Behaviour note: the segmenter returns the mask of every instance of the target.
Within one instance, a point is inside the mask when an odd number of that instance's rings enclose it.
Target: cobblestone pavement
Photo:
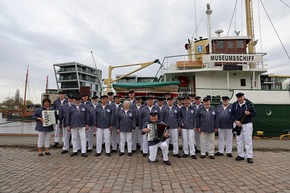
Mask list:
[[[158,156],[159,163],[147,163],[148,157],[145,158],[138,152],[129,157],[126,155],[121,157],[116,153],[109,157],[104,154],[96,158],[92,152],[86,159],[80,156],[72,157],[67,154],[64,155],[60,154],[61,149],[51,149],[52,156],[39,157],[35,150],[19,148],[0,147],[0,193],[11,192],[71,192],[149,192],[290,192],[290,153],[285,151],[276,152],[264,151],[254,151],[254,164],[249,164],[245,161],[236,162],[234,158],[222,157],[218,157],[214,160],[207,158],[194,160],[190,158],[173,158],[171,154],[169,158],[173,166],[168,166],[162,163],[162,157]]]

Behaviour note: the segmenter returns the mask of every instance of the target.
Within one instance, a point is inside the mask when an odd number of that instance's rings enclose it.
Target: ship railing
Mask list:
[[[205,62],[200,58],[204,58],[207,54],[185,54],[168,56],[164,57],[164,58],[161,64],[162,64],[161,74],[164,74],[164,72],[169,71],[185,70],[194,69],[224,69],[224,66],[231,64],[233,64],[237,66],[242,66],[242,69],[245,70],[255,69],[259,69],[263,70],[267,66],[264,62],[263,57],[266,54],[262,53],[256,53],[255,55],[262,59],[257,62],[255,62],[255,67],[251,69],[251,62],[221,62],[223,61],[217,62]],[[191,58],[197,58],[197,60],[188,60]],[[239,54],[242,55],[248,55],[246,54]],[[222,56],[222,53],[218,53],[221,54]]]

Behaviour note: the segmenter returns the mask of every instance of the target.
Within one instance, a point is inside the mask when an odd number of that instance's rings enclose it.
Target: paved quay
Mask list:
[[[169,158],[173,166],[168,166],[163,163],[160,154],[158,156],[159,163],[147,163],[148,157],[145,158],[138,152],[129,157],[126,155],[121,157],[115,152],[110,158],[103,154],[99,157],[95,157],[93,153],[89,153],[89,157],[85,158],[80,156],[72,157],[67,154],[64,155],[60,154],[61,148],[50,148],[51,156],[38,157],[36,149],[36,143],[37,137],[33,136],[6,136],[0,135],[0,193],[10,192],[14,193],[21,192],[52,192],[70,192],[68,193],[88,192],[196,192],[290,192],[290,174],[289,170],[290,166],[290,140],[254,140],[254,144],[256,151],[254,151],[254,164],[249,164],[245,161],[238,162],[231,158],[225,156],[217,157],[214,161],[208,158],[194,160],[190,158],[174,158],[171,153]],[[236,151],[232,153],[236,157]]]

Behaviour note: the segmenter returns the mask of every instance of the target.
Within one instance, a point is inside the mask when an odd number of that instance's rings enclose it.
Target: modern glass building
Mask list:
[[[70,63],[65,63],[53,64],[57,86],[58,90],[62,90],[63,91],[68,95],[78,96],[83,94],[81,90],[89,90],[90,96],[90,97],[95,95],[99,96],[101,91],[102,75],[102,71],[93,67],[90,67],[86,65],[75,62],[68,62]]]

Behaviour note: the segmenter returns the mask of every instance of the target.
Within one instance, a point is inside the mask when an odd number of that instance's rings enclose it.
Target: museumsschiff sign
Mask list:
[[[261,63],[262,61],[262,55],[248,54],[210,54],[206,54],[204,55],[203,56],[203,61],[204,63],[215,62],[223,62],[227,63],[232,62],[238,63],[236,62],[245,63],[252,63],[250,62],[257,63]]]

